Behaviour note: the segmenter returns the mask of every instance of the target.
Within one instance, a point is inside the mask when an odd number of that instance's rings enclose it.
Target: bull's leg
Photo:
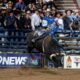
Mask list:
[[[62,50],[64,50],[63,46],[59,44],[58,40],[54,37],[53,38],[54,44],[56,45],[59,51]]]

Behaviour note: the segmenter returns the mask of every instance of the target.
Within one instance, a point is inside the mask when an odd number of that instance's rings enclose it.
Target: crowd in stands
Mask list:
[[[55,4],[55,0],[43,0],[43,2],[39,4],[40,3],[32,3],[30,2],[27,6],[24,1],[25,0],[19,0],[15,3],[11,2],[13,1],[4,0],[0,0],[0,28],[3,29],[1,28],[8,29],[17,29],[15,30],[22,29],[30,29],[34,31],[38,28],[41,27],[45,29],[50,28],[48,27],[54,26],[54,25],[59,27],[59,29],[64,30],[64,29],[73,30],[79,30],[80,28],[80,12],[76,12],[71,10],[67,10],[64,12],[57,11],[57,8]]]
[[[63,12],[58,11],[58,9],[55,3],[55,0],[43,0],[43,2],[38,3],[38,0],[36,0],[36,3],[33,3],[34,0],[27,0],[25,1],[30,1],[29,4],[26,4],[24,0],[16,0],[15,3],[13,1],[15,0],[0,0],[0,38],[3,43],[0,43],[1,47],[4,46],[2,47],[6,46],[10,48],[11,46],[15,48],[19,48],[20,46],[20,50],[21,49],[25,47],[25,42],[27,42],[25,37],[23,35],[26,35],[23,32],[21,33],[22,35],[23,36],[19,37],[20,36],[19,32],[18,34],[13,31],[13,32],[12,34],[12,30],[16,30],[18,32],[18,30],[29,30],[34,31],[38,29],[39,28],[47,30],[51,28],[53,28],[53,30],[56,26],[57,27],[61,30],[80,30],[80,12],[76,12],[71,10],[66,10]],[[5,30],[9,30],[8,31],[8,37],[5,38],[5,35],[2,39],[1,32],[3,35],[4,31]],[[41,36],[40,36],[35,39],[32,39],[32,42],[36,42],[36,40],[44,38],[46,34]],[[55,42],[58,46],[60,51],[61,48],[63,50],[61,45],[58,44],[55,38]],[[34,48],[32,52],[38,52],[40,51],[35,48]],[[7,31],[5,31],[5,33],[6,35],[7,33],[6,33]],[[18,35],[18,37],[16,37],[14,36]],[[48,46],[49,42],[48,44],[45,46]],[[41,44],[41,43],[42,42],[38,43]],[[32,47],[31,45],[30,47],[28,48]],[[49,50],[53,49],[52,47],[51,49]],[[3,34],[2,32],[3,30]],[[30,45],[32,44],[28,44]],[[52,44],[50,45],[52,46]],[[38,44],[37,46],[39,46]]]

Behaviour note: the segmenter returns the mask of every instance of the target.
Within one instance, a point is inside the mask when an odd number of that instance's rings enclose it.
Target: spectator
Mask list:
[[[0,2],[0,10],[2,7],[2,2]]]
[[[56,11],[56,10],[53,6],[51,9],[51,14],[54,18],[55,17]]]
[[[32,13],[36,10],[36,5],[34,3],[30,3],[26,8],[26,10],[31,10],[31,14]]]
[[[77,19],[80,21],[80,12],[76,12],[76,14],[75,14]]]
[[[80,23],[79,18],[79,17],[78,13],[74,12],[72,16],[73,18],[73,25],[72,26],[73,30],[79,30]]]
[[[14,14],[12,9],[10,9],[9,11],[8,9],[8,14],[5,16],[4,23],[5,28],[9,31],[7,33],[7,30],[5,34],[9,36],[7,39],[9,41],[13,38],[9,37],[14,35],[14,31],[16,28],[16,18]],[[7,44],[10,45],[10,44],[11,43]]]
[[[4,18],[2,14],[2,10],[0,10],[0,28],[4,28]]]
[[[71,30],[72,30],[72,24],[73,20],[72,15],[72,10],[67,10],[64,12],[67,14],[63,17],[64,25],[64,29]]]
[[[32,7],[31,10],[33,13],[36,9],[36,5],[32,3]]]
[[[33,31],[38,28],[40,27],[41,21],[39,14],[39,11],[38,10],[34,10],[36,11],[32,14],[31,19],[31,23],[32,29]]]
[[[43,4],[46,4],[48,8],[52,8],[53,6],[56,7],[54,0],[43,0]]]
[[[17,10],[25,11],[26,7],[26,6],[23,1],[24,0],[19,0],[15,5],[14,9],[19,9]]]
[[[47,5],[43,5],[43,8],[41,9],[46,10],[47,9]]]
[[[8,9],[13,9],[13,3],[14,2],[10,1],[8,3]]]
[[[3,5],[1,6],[8,8],[8,1],[7,0],[3,0]]]
[[[26,28],[24,26],[25,22],[24,18],[21,14],[22,12],[18,10],[17,11],[16,15],[15,13],[16,21],[16,27],[18,30],[21,29],[19,30],[24,29]]]
[[[32,8],[32,4],[31,3],[27,5],[26,10],[31,10]]]
[[[4,36],[4,26],[3,24],[4,20],[3,22],[2,10],[0,10],[0,35]],[[4,41],[6,39],[4,37],[0,37],[0,41]],[[4,45],[4,43],[0,43],[0,45]]]
[[[25,21],[25,29],[32,29],[31,24],[31,13],[29,9],[27,12],[26,10]]]
[[[13,10],[9,10],[8,13],[8,15],[6,17],[4,23],[6,24],[4,24],[7,29],[15,29],[16,25],[15,27],[15,23],[16,19],[14,15]]]
[[[57,27],[58,25],[59,29],[64,30],[64,25],[62,17],[62,13],[58,12],[57,11],[55,20]]]
[[[43,19],[44,15],[43,11],[41,9],[39,14],[40,14],[41,21]]]

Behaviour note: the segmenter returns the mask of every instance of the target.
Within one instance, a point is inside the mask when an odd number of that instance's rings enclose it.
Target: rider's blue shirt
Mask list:
[[[59,27],[56,27],[50,32],[53,34],[55,34],[57,31],[58,33]]]
[[[54,21],[54,17],[50,16],[46,16],[42,19],[45,20],[49,23],[47,24],[53,24],[55,20]]]

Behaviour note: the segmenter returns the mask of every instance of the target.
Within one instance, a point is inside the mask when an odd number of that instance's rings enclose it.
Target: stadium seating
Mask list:
[[[7,30],[6,30],[1,33],[0,31],[0,53],[6,53],[4,52],[8,53],[12,52],[10,53],[19,52],[21,53],[22,51],[22,53],[25,52],[23,53],[27,52],[27,32],[30,32],[30,30],[24,31],[26,30],[20,30],[16,31],[18,30],[13,30],[11,31],[11,35],[7,34],[10,32]]]
[[[77,5],[80,5],[80,4],[78,4],[77,0],[55,0],[56,6],[58,7],[59,11],[63,11],[69,9],[76,11],[80,10],[79,9],[79,6]]]
[[[64,53],[68,55],[69,54],[75,54],[80,55],[80,31],[72,31],[74,32],[70,31],[58,31],[56,35],[55,35],[59,43],[63,48],[63,51],[60,53]]]

